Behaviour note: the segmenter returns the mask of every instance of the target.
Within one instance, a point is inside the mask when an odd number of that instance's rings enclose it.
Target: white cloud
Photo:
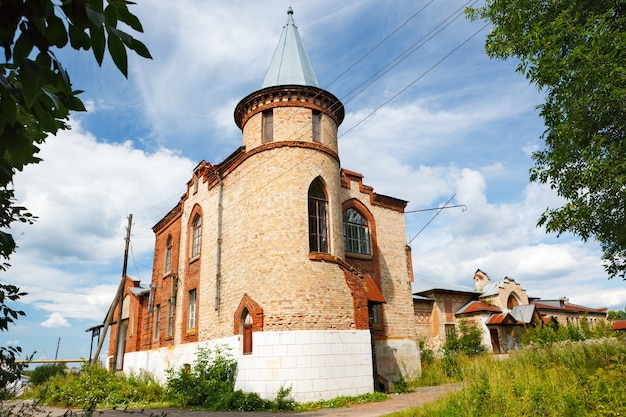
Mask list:
[[[42,327],[53,328],[66,327],[70,327],[69,323],[63,316],[63,315],[58,312],[53,312],[55,313],[50,314],[49,318],[40,324]]]
[[[28,293],[22,301],[40,310],[61,313],[65,317],[96,320],[102,320],[111,301],[121,275],[125,229],[129,212],[134,214],[131,240],[132,258],[129,262],[128,274],[148,282],[151,277],[151,262],[154,239],[151,227],[177,203],[195,163],[171,150],[163,149],[150,153],[137,149],[129,142],[115,144],[99,142],[74,120],[73,130],[60,133],[57,137],[51,137],[42,147],[40,155],[44,161],[17,174],[15,181],[18,200],[40,219],[33,225],[16,225],[14,232],[19,248],[13,258],[6,279]]]

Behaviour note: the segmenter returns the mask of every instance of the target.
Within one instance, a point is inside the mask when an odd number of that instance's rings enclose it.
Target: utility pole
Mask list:
[[[58,358],[58,354],[60,345],[60,341],[61,339],[59,336],[58,340],[55,356],[55,360],[59,359]]]
[[[125,241],[125,247],[123,263],[122,276],[119,286],[113,301],[108,311],[103,327],[103,333],[99,340],[96,351],[91,361],[92,365],[96,363],[103,345],[108,329],[113,319],[115,306],[118,306],[118,317],[114,342],[113,366],[117,366],[118,348],[119,338],[120,336],[123,299],[127,269],[128,255],[130,240],[132,220],[132,214],[129,213],[127,231]]]

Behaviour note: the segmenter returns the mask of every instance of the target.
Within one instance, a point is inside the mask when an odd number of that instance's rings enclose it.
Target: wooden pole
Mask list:
[[[118,306],[118,315],[114,347],[113,363],[116,367],[117,359],[117,345],[120,335],[123,298],[127,269],[128,255],[130,240],[132,220],[132,214],[129,214],[128,219],[127,233],[125,240],[125,248],[123,264],[122,277],[115,296],[106,316],[103,328],[103,333],[100,338],[98,344],[95,354],[91,359],[91,364],[96,364],[105,339],[108,328],[111,324],[114,314],[115,306]]]

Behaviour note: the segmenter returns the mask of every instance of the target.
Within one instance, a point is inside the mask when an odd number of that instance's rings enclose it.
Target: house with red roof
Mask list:
[[[483,343],[492,353],[503,353],[520,348],[521,336],[528,327],[543,324],[560,325],[579,324],[585,319],[593,325],[607,320],[607,308],[596,309],[569,303],[567,297],[556,300],[544,300],[529,297],[523,287],[512,278],[505,277],[494,283],[486,273],[478,269],[474,275],[474,287],[424,280],[416,280],[413,285],[413,301],[416,330],[419,338],[425,340],[428,347],[434,350],[441,348],[456,329],[460,320],[465,319],[476,323],[483,331]]]

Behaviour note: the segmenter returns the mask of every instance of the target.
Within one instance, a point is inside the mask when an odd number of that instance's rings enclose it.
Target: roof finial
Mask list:
[[[293,15],[293,10],[291,6],[289,6],[288,9],[287,14],[289,15]]]

